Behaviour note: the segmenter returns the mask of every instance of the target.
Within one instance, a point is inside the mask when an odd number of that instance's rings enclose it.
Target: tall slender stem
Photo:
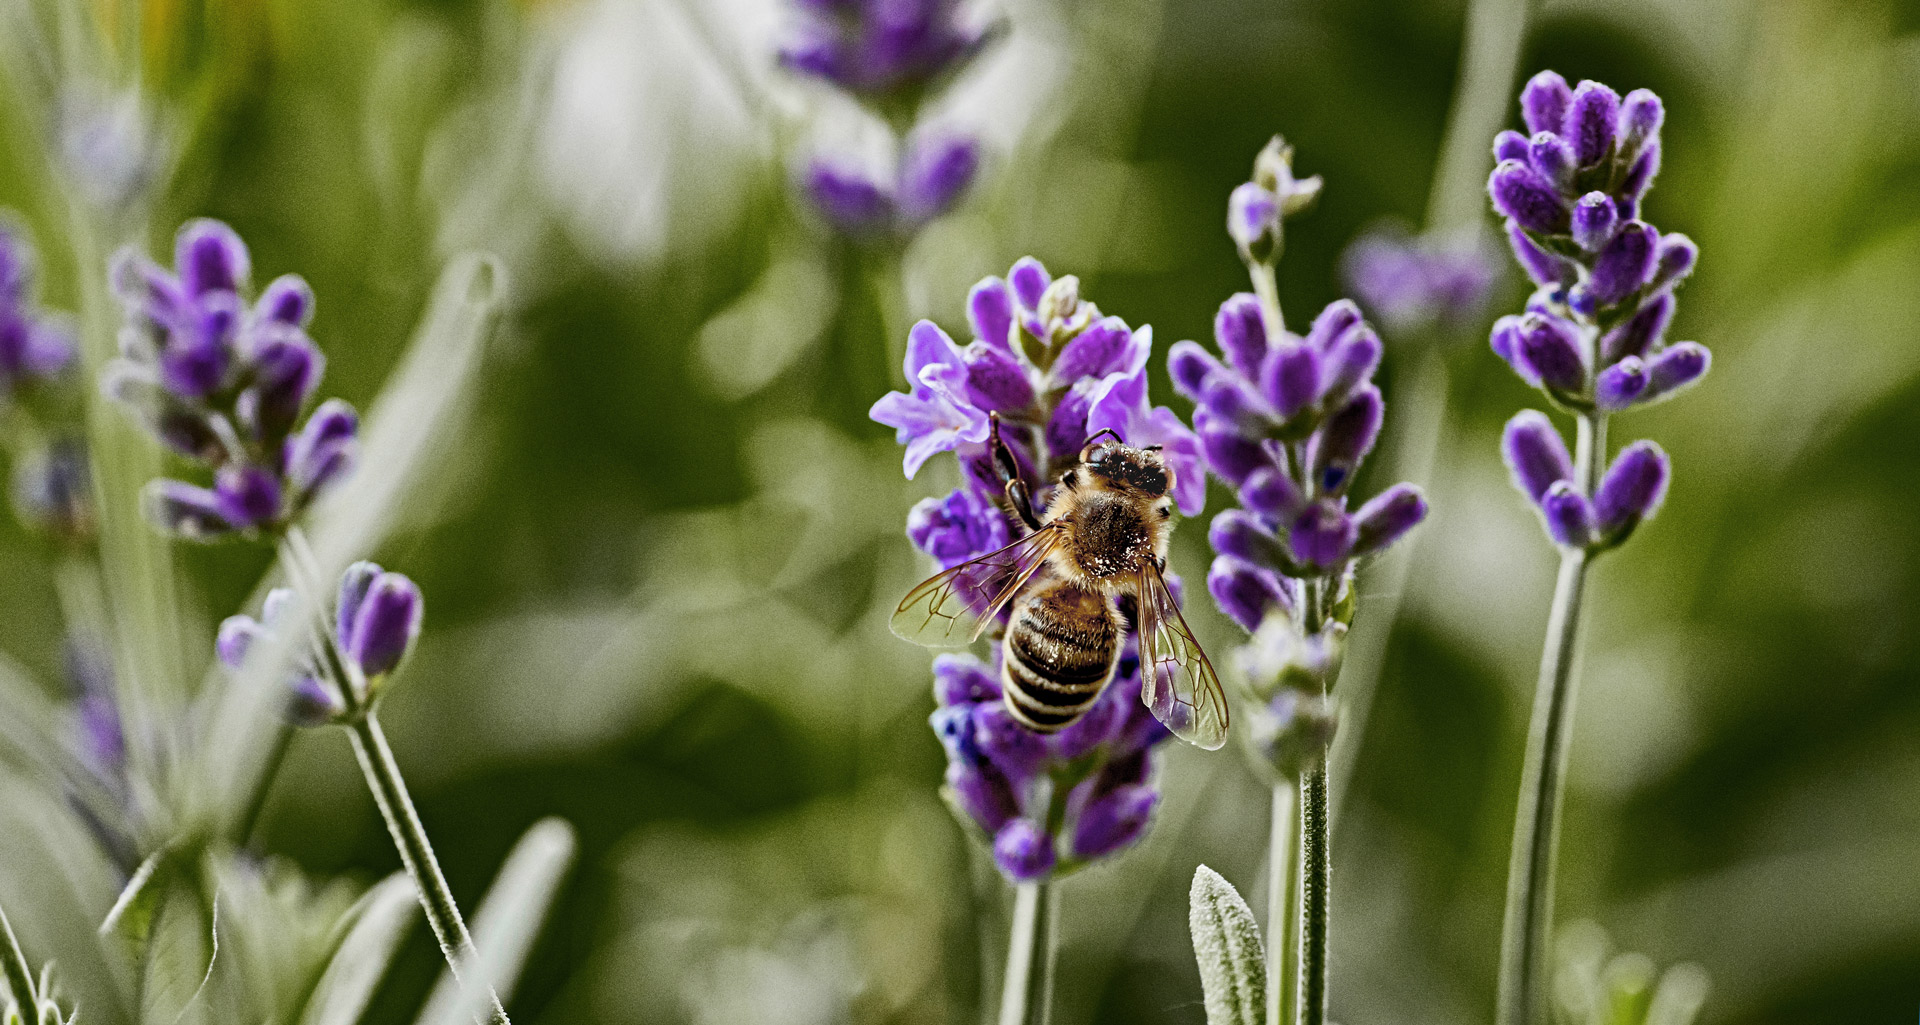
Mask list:
[[[1273,264],[1255,262],[1249,264],[1250,277],[1263,314],[1263,324],[1269,339],[1278,339],[1284,330],[1284,319],[1277,291],[1277,275]]]
[[[1015,901],[1003,987],[999,1025],[1047,1025],[1051,1018],[1051,1004],[1058,939],[1058,895],[1056,885],[1050,879],[1018,884],[1015,893]]]
[[[20,1006],[24,1021],[38,1021],[38,996],[30,967],[4,910],[0,908],[0,942],[4,942],[4,949],[0,949],[0,972],[12,993],[14,1002]]]
[[[1592,554],[1583,549],[1566,549],[1563,554],[1549,618],[1525,756],[1511,854],[1498,983],[1496,1025],[1544,1025],[1547,1021],[1550,939],[1553,916],[1555,867],[1577,685],[1578,641],[1585,581]],[[1590,414],[1579,417],[1576,450],[1576,476],[1591,493],[1605,471],[1605,416]]]
[[[1529,0],[1472,0],[1468,11],[1459,82],[1456,87],[1441,156],[1430,194],[1427,228],[1447,231],[1460,230],[1480,223],[1486,203],[1481,191],[1492,163],[1489,143],[1501,126],[1512,91],[1526,28]]]
[[[374,710],[370,708],[349,727],[355,753],[402,859],[419,892],[421,904],[456,981],[472,984],[462,976],[462,967],[477,963],[477,951],[435,856]],[[487,1014],[483,1020],[490,1025],[508,1025],[509,1020],[497,996],[489,988]]]
[[[1326,1025],[1328,1005],[1328,955],[1330,872],[1327,769],[1323,765],[1309,771],[1302,780],[1300,808],[1302,876],[1301,880],[1300,1025]]]
[[[1298,1010],[1299,918],[1295,911],[1298,889],[1296,853],[1300,822],[1296,810],[1298,792],[1296,782],[1282,778],[1272,788],[1267,927],[1269,947],[1266,1025],[1295,1025]]]

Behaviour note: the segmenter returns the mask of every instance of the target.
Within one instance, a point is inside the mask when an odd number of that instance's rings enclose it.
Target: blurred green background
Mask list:
[[[1300,171],[1327,179],[1318,210],[1290,225],[1281,296],[1296,318],[1341,295],[1340,252],[1379,218],[1421,219],[1460,63],[1460,0],[1002,0],[1012,32],[942,100],[941,118],[983,135],[988,162],[971,197],[912,243],[896,286],[796,201],[790,168],[814,148],[870,145],[872,132],[845,101],[773,68],[781,0],[226,0],[148,0],[140,60],[177,171],[127,233],[159,253],[186,216],[226,218],[253,246],[257,279],[296,270],[316,287],[329,393],[368,406],[403,355],[443,263],[464,248],[494,251],[508,272],[508,306],[450,435],[375,558],[418,579],[428,598],[425,640],[386,705],[389,729],[456,894],[470,907],[529,824],[557,814],[579,831],[579,855],[510,1005],[518,1022],[972,1022],[999,969],[1004,890],[940,805],[926,653],[889,636],[883,618],[924,567],[901,532],[911,502],[952,486],[950,465],[904,482],[897,447],[864,411],[897,377],[881,332],[903,312],[961,330],[965,288],[1030,252],[1160,342],[1209,337],[1216,305],[1247,282],[1223,228],[1225,199],[1269,134],[1285,133]],[[1726,1024],[1911,1022],[1920,1000],[1920,341],[1920,5],[1879,0],[1560,0],[1536,5],[1520,67],[1657,90],[1668,102],[1665,161],[1647,216],[1702,246],[1674,330],[1714,348],[1717,370],[1692,397],[1619,423],[1616,441],[1657,437],[1677,464],[1667,507],[1594,581],[1561,872],[1560,918],[1597,920],[1621,947],[1704,966],[1715,984],[1703,1021]],[[1499,425],[1536,398],[1488,353],[1481,334],[1448,350],[1453,404],[1386,669],[1334,844],[1333,1015],[1346,1024],[1447,1025],[1488,1020],[1520,754],[1554,558],[1497,460]],[[1163,811],[1147,843],[1064,884],[1061,1023],[1202,1022],[1187,931],[1186,882],[1205,861],[1260,903],[1268,796],[1235,756],[1179,749],[1165,758]],[[300,735],[267,807],[263,847],[314,874],[373,882],[399,863],[337,730]],[[82,271],[67,253],[28,38],[14,37],[0,106],[0,205],[21,211],[46,250],[45,300],[76,307]],[[48,552],[8,517],[0,533],[0,650],[60,694],[60,622]],[[247,601],[270,556],[252,548],[175,548],[196,668],[210,658],[212,624]],[[117,882],[74,908],[19,858],[0,864],[0,892],[29,948],[60,954],[56,918],[105,910]],[[410,1021],[440,967],[429,934],[416,925],[367,1020]],[[50,24],[107,9],[75,0],[0,0]],[[1208,558],[1199,520],[1177,536],[1175,567],[1198,581]],[[1204,606],[1194,624],[1216,652],[1236,642],[1233,626]],[[1387,397],[1404,360],[1389,339]]]

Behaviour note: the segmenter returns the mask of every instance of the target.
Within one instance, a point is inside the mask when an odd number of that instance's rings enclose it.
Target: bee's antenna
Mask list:
[[[1158,452],[1163,450],[1164,446],[1157,444],[1146,446],[1141,451],[1150,452]]]
[[[1088,438],[1086,445],[1091,446],[1098,439],[1104,435],[1112,437],[1114,441],[1124,445],[1125,442],[1114,428],[1103,428]]]

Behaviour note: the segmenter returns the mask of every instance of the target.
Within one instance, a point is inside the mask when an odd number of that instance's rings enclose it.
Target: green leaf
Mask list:
[[[346,917],[352,923],[335,950],[300,1018],[301,1025],[353,1025],[359,1020],[413,918],[413,910],[418,907],[418,894],[409,877],[403,872],[393,874],[362,897]]]
[[[1203,864],[1196,871],[1190,893],[1190,929],[1203,986],[1208,1025],[1263,1025],[1266,988],[1264,946],[1251,910],[1231,884]]]
[[[477,985],[463,987],[445,972],[418,1020],[419,1025],[470,1025],[484,1010],[486,987],[477,983],[490,982],[503,1003],[507,1002],[565,871],[570,865],[576,848],[572,827],[558,818],[538,821],[518,842],[478,910],[473,929],[478,958],[466,973]]]
[[[153,923],[176,863],[169,850],[164,849],[151,855],[137,868],[99,928],[100,935],[119,934],[135,944],[136,958],[143,952],[151,933]]]
[[[196,874],[177,872],[168,874],[164,887],[148,886],[163,893],[146,946],[141,997],[142,1021],[150,1025],[170,1025],[199,1020],[205,1008],[198,1001],[217,960],[219,904],[217,894],[209,893]]]

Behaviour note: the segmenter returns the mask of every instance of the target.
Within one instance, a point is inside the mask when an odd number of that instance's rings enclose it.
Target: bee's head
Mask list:
[[[1113,431],[1107,430],[1095,435],[1083,449],[1080,455],[1081,469],[1106,487],[1134,491],[1156,499],[1169,494],[1174,484],[1174,472],[1165,463],[1158,445],[1136,448],[1123,443]]]

